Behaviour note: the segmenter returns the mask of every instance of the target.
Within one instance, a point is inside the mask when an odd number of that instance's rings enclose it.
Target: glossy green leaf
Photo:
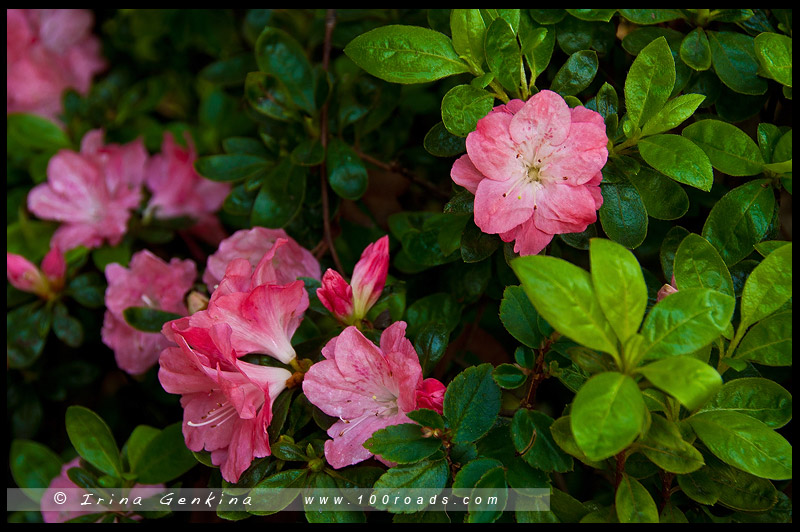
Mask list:
[[[642,134],[646,136],[653,135],[671,130],[679,125],[694,114],[695,111],[706,97],[701,94],[685,94],[673,98],[666,102],[662,109],[646,122],[642,128]]]
[[[527,380],[527,374],[523,372],[520,368],[512,364],[500,364],[493,369],[493,377],[498,386],[504,389],[516,389],[523,385]]]
[[[789,422],[792,418],[792,395],[780,385],[768,379],[753,377],[734,379],[728,382],[701,408],[700,412],[710,411],[709,412],[732,411],[752,417],[762,422],[770,428],[780,428]]]
[[[498,17],[491,22],[486,30],[485,49],[486,62],[498,82],[507,90],[516,94],[519,88],[522,77],[522,63],[521,50],[515,32],[506,20]]]
[[[716,393],[722,385],[722,378],[714,368],[695,358],[683,356],[673,356],[656,361],[636,370],[656,387],[678,399],[688,410],[695,410]]]
[[[441,448],[442,444],[440,439],[432,437],[424,437],[420,426],[413,423],[396,424],[377,431],[364,443],[364,447],[374,454],[390,461],[402,464],[413,463],[427,458]]]
[[[676,253],[674,265],[674,272],[676,287],[680,290],[688,288],[709,288],[730,296],[734,296],[734,287],[730,272],[718,252],[707,240],[700,236],[692,233],[687,236],[680,244]]]
[[[712,244],[719,252],[726,264],[730,267],[749,255],[752,251],[755,244],[761,240],[767,231],[773,214],[775,200],[773,191],[767,180],[760,179],[751,181],[734,189],[721,198],[713,207],[703,227],[702,236]]]
[[[658,510],[654,501],[645,487],[635,479],[627,474],[623,474],[622,479],[616,491],[615,498],[616,513],[620,523],[658,523],[659,519]]]
[[[709,411],[694,415],[688,419],[694,431],[713,454],[728,464],[758,477],[779,480],[792,478],[792,447],[785,439],[763,423],[752,417],[734,411]]]
[[[254,201],[250,217],[250,224],[273,228],[283,227],[291,221],[297,214],[301,207],[305,196],[307,176],[305,167],[292,164],[290,158],[285,158],[268,174],[264,178]]]
[[[448,131],[441,121],[431,128],[425,136],[423,141],[423,145],[427,152],[438,157],[452,157],[460,154],[466,152],[465,138],[454,135]]]
[[[486,24],[481,14],[479,9],[452,9],[450,15],[450,26],[452,37],[453,47],[458,55],[468,57],[478,68],[485,62],[484,51],[484,42],[486,30]]]
[[[442,121],[447,130],[454,135],[465,137],[476,128],[477,122],[491,111],[494,103],[494,95],[470,85],[457,85],[446,93],[442,101]]]
[[[629,69],[625,84],[625,102],[629,119],[634,127],[646,123],[651,117],[658,113],[667,101],[673,89],[675,82],[675,66],[671,50],[665,38],[660,37],[649,44],[640,52]]]
[[[701,27],[697,27],[686,35],[681,43],[680,50],[681,59],[689,66],[696,71],[701,71],[708,70],[711,66],[712,60],[710,47],[707,35]]]
[[[494,424],[495,419],[500,409],[500,389],[492,378],[492,367],[489,363],[469,368],[455,377],[448,386],[444,398],[443,412],[451,427],[451,437],[454,442],[462,442],[475,441],[487,432]]]
[[[194,455],[186,448],[182,431],[182,423],[178,422],[165,428],[147,444],[132,470],[137,476],[138,481],[144,484],[158,484],[172,481],[185,473],[197,464]]]
[[[511,436],[517,451],[528,464],[537,469],[548,472],[553,471],[564,472],[571,471],[573,467],[573,460],[555,442],[551,433],[550,428],[554,420],[542,412],[524,409],[520,409],[514,415],[511,426]]]
[[[745,133],[737,127],[731,124],[717,120],[701,120],[686,127],[681,134],[695,143],[706,153],[713,167],[722,172],[735,176],[746,176],[759,174],[763,171],[764,161],[756,143]]]
[[[752,272],[746,282],[742,293],[741,308],[741,327],[743,328],[760,320],[774,312],[792,297],[792,244],[790,243],[770,253]]]
[[[285,85],[295,104],[309,114],[315,112],[316,106],[314,95],[314,75],[310,64],[301,45],[291,35],[280,29],[268,25],[259,37],[255,46],[256,60],[261,71],[273,75]]]
[[[258,156],[242,154],[231,154],[229,155],[213,155],[198,158],[195,162],[195,168],[200,175],[209,179],[216,181],[234,181],[247,178],[266,169],[268,164],[267,160]]]
[[[534,348],[538,348],[543,339],[537,324],[539,315],[521,286],[509,286],[504,290],[499,313],[501,321],[510,334],[524,345]]]
[[[633,23],[642,25],[657,24],[685,17],[678,9],[620,9],[619,12],[622,16]]]
[[[791,366],[793,357],[792,346],[792,309],[777,312],[761,320],[749,329],[734,353],[734,358],[748,361],[768,366]]]
[[[326,162],[329,183],[336,194],[345,199],[356,200],[360,198],[366,190],[368,183],[368,177],[366,169],[362,161],[351,147],[338,138],[331,138],[327,150]]]
[[[677,425],[661,416],[654,414],[651,418],[651,425],[647,433],[636,443],[636,447],[654,463],[667,472],[682,474],[690,473],[699,469],[705,464],[702,454],[691,444],[685,441]]]
[[[691,288],[676,292],[665,298],[654,306],[645,318],[642,331],[646,343],[642,355],[644,360],[661,358],[689,354],[707,345],[720,336],[729,324],[734,310],[735,298],[710,289]]]
[[[582,50],[572,54],[556,74],[549,89],[565,96],[578,94],[589,86],[596,76],[598,68],[598,62],[597,53],[592,50]]]
[[[123,316],[127,324],[139,331],[153,333],[159,333],[165,323],[181,318],[180,314],[169,312],[154,308],[146,307],[128,307],[123,312]]]
[[[614,372],[606,372],[594,376],[581,387],[573,401],[570,420],[573,435],[578,446],[590,460],[598,461],[616,455],[633,442],[644,430],[647,413],[641,393],[635,383],[629,376]]]
[[[655,169],[680,183],[686,184],[704,191],[709,191],[713,183],[713,169],[708,157],[703,150],[691,141],[681,136],[670,134],[661,134],[641,139],[638,144],[639,152],[643,159]]]
[[[382,510],[388,510],[398,512],[409,512],[418,511],[427,506],[429,497],[424,498],[422,504],[418,503],[415,496],[410,504],[404,504],[402,499],[395,503],[395,496],[399,490],[406,490],[416,488],[425,489],[429,495],[437,490],[444,488],[449,476],[449,471],[447,463],[443,458],[439,460],[426,460],[412,464],[404,464],[389,469],[375,482],[373,493],[376,497],[375,507]],[[383,495],[391,496],[384,500]]]
[[[788,36],[770,32],[765,32],[756,36],[754,41],[757,60],[764,71],[774,80],[788,87],[792,87],[792,38]]]
[[[757,75],[758,64],[753,37],[741,33],[708,31],[707,33],[712,55],[712,64],[715,71],[723,83],[735,92],[748,95],[760,95],[767,91],[767,81]]]
[[[674,220],[682,217],[689,210],[689,197],[681,185],[664,175],[648,167],[642,167],[637,174],[631,173],[626,174],[627,179],[636,189],[648,215],[653,218],[661,220]]]
[[[601,190],[604,200],[599,212],[599,218],[604,231],[608,237],[629,249],[633,249],[641,245],[647,235],[648,223],[648,214],[643,200],[637,188],[628,181],[624,180],[619,182],[609,183],[601,183]]]
[[[521,282],[523,288],[539,314],[557,331],[588,347],[618,356],[616,337],[611,326],[603,313],[592,285],[590,274],[581,268],[552,256],[524,256],[511,262],[511,265]]]
[[[731,509],[752,512],[764,512],[775,506],[778,499],[778,492],[770,481],[753,475],[719,461],[714,456],[707,456],[707,467],[693,474],[704,472],[713,484],[720,504]]]
[[[389,25],[380,27],[358,36],[345,47],[345,54],[359,66],[371,74],[386,81],[397,83],[422,83],[469,71],[468,67],[458,56],[450,39],[445,35],[433,30],[421,27],[398,25]]]
[[[67,433],[73,446],[81,457],[104,473],[121,477],[122,473],[122,467],[119,450],[112,434],[106,423],[96,414],[87,408],[79,406],[70,406],[66,412],[65,421]]]
[[[29,497],[38,502],[42,495],[42,490],[46,489],[52,480],[61,473],[62,461],[55,453],[43,444],[31,440],[15,439],[11,443],[9,455],[9,465],[12,476],[16,485],[24,491]]]

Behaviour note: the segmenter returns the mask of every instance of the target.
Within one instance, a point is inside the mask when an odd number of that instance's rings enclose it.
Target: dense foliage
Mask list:
[[[7,120],[7,423],[10,439],[9,486],[45,489],[57,480],[92,491],[155,485],[254,489],[286,488],[285,508],[300,489],[372,488],[379,494],[418,488],[512,492],[532,488],[551,489],[549,511],[439,511],[377,503],[380,512],[310,510],[264,517],[223,508],[190,516],[195,520],[304,520],[315,522],[787,522],[791,520],[792,210],[792,11],[773,9],[688,10],[656,9],[390,9],[371,10],[100,10],[79,22],[103,44],[69,43],[95,59],[57,64],[75,75],[52,80],[56,106],[23,98],[45,82],[16,83],[35,66],[44,80],[57,69],[22,44],[21,14],[9,12],[9,104]],[[189,520],[189,513],[108,511],[45,520]],[[9,521],[40,521],[42,513],[9,512]],[[29,16],[30,31],[55,32]]]

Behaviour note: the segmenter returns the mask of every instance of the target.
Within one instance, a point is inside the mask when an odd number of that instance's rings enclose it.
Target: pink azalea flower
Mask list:
[[[325,442],[325,454],[329,465],[338,469],[366,460],[373,455],[362,445],[376,431],[392,425],[412,422],[405,413],[421,408],[433,408],[441,413],[441,402],[437,396],[443,396],[444,386],[432,379],[423,380],[419,359],[410,341],[405,336],[406,322],[396,322],[382,332],[380,347],[375,346],[354,326],[347,327],[339,336],[331,339],[322,351],[324,359],[311,367],[304,377],[303,390],[309,401],[327,414],[340,419],[327,431],[333,439]]]
[[[187,132],[184,136],[187,144],[185,148],[176,143],[171,132],[165,132],[161,153],[151,157],[146,167],[146,185],[152,193],[146,211],[161,219],[181,217],[185,216],[196,219],[201,219],[208,214],[216,212],[221,206],[230,189],[230,184],[211,181],[199,175],[193,167],[197,156],[191,137]]]
[[[353,324],[363,319],[379,298],[384,287],[388,273],[389,263],[389,236],[385,236],[367,246],[363,252],[359,261],[355,266],[350,285],[346,282],[339,273],[332,269],[328,269],[323,276],[321,288],[317,289],[317,295],[324,306],[339,320],[348,324]]]
[[[288,370],[243,362],[237,359],[231,345],[231,328],[225,324],[216,324],[207,329],[187,328],[188,320],[182,319],[166,324],[163,332],[179,345],[165,349],[160,358],[159,380],[167,392],[181,395],[181,403],[184,408],[183,434],[188,448],[196,452],[204,449],[210,452],[212,463],[219,465],[223,478],[230,482],[236,482],[254,458],[268,456],[270,452],[267,430],[272,418],[272,402],[286,387],[286,381],[293,375]]]
[[[101,334],[103,342],[114,351],[118,367],[130,374],[139,374],[148,370],[157,360],[162,350],[172,344],[160,333],[149,333],[136,330],[125,321],[123,313],[127,307],[148,307],[184,315],[188,312],[183,297],[191,288],[197,275],[196,266],[191,260],[181,260],[174,258],[168,263],[146,250],[133,254],[129,269],[113,262],[107,266],[105,272],[108,282],[105,299],[107,309]]]
[[[64,510],[64,506],[55,502],[57,492],[61,491],[66,493],[74,499],[76,495],[74,490],[82,489],[69,479],[67,472],[72,468],[80,467],[80,457],[76,457],[62,466],[61,473],[52,480],[42,496],[40,506],[43,522],[48,523],[64,522],[80,516],[94,513],[98,510]],[[126,495],[131,502],[139,495],[144,498],[150,496],[153,489],[164,489],[164,484],[149,485],[135,484]],[[141,520],[141,516],[131,515],[131,519]],[[83,500],[82,494],[78,500]]]
[[[127,230],[127,223],[131,213],[139,204],[147,154],[141,139],[125,145],[102,145],[102,130],[92,130],[83,137],[80,154],[69,150],[61,150],[49,160],[47,171],[48,180],[32,189],[28,196],[28,209],[41,219],[55,220],[62,223],[53,236],[51,244],[63,251],[82,245],[91,248],[100,247],[105,241],[114,246],[119,243]]]
[[[240,230],[221,242],[217,251],[208,258],[207,267],[202,279],[212,293],[222,279],[230,262],[236,259],[246,259],[253,268],[257,265],[278,239],[287,239],[287,245],[277,253],[272,260],[277,272],[277,284],[286,284],[294,281],[301,277],[307,277],[319,280],[321,276],[320,267],[318,262],[311,252],[301,246],[281,229],[269,229],[261,227],[255,227],[248,230]]]
[[[537,254],[550,242],[555,234],[581,232],[596,220],[596,213],[603,201],[599,186],[602,179],[601,171],[607,160],[607,138],[603,119],[600,114],[580,106],[570,109],[562,97],[545,89],[524,102],[516,99],[497,107],[478,122],[476,129],[466,137],[467,153],[456,161],[450,174],[454,181],[475,194],[474,213],[475,223],[484,233],[497,234],[506,242],[515,241],[514,250],[523,255]]]
[[[33,293],[47,300],[63,289],[66,270],[66,263],[63,254],[56,248],[51,248],[44,258],[40,269],[20,255],[7,252],[7,278],[10,284],[19,290]]]
[[[65,89],[72,88],[83,94],[88,92],[93,76],[107,67],[101,53],[101,42],[90,33],[94,22],[92,13],[88,10],[68,9],[7,9],[7,113],[18,112],[34,113],[55,120],[62,111],[62,94]]]

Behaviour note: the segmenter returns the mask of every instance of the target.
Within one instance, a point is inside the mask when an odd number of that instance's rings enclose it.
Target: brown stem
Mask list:
[[[671,487],[675,474],[666,472],[661,472],[660,476],[662,480],[662,500],[659,509],[659,515],[663,510],[669,501],[671,494]]]
[[[522,405],[525,409],[533,409],[535,405],[536,392],[537,392],[539,384],[549,376],[544,370],[544,358],[545,354],[549,349],[552,342],[549,338],[538,351],[538,355],[532,373],[531,384],[527,395]]]
[[[321,195],[322,204],[324,237],[336,268],[340,274],[344,274],[344,270],[334,245],[330,220],[330,210],[329,206],[327,173],[325,161],[327,157],[323,157],[323,161],[320,165]],[[326,14],[325,31],[325,37],[323,45],[323,54],[322,65],[325,72],[329,70],[330,57],[332,45],[332,35],[336,22],[336,15],[334,9],[328,9]],[[320,138],[323,151],[327,154],[328,134],[328,102],[326,102],[321,109],[320,118]]]
[[[626,452],[622,451],[616,455],[616,471],[614,484],[615,492],[618,488],[621,482],[624,471],[625,464],[627,456]]]

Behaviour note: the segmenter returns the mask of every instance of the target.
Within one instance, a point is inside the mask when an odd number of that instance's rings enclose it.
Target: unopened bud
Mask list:
[[[200,292],[196,291],[192,291],[188,296],[187,300],[187,304],[188,310],[190,315],[203,310],[207,309],[209,301],[209,297]]]

